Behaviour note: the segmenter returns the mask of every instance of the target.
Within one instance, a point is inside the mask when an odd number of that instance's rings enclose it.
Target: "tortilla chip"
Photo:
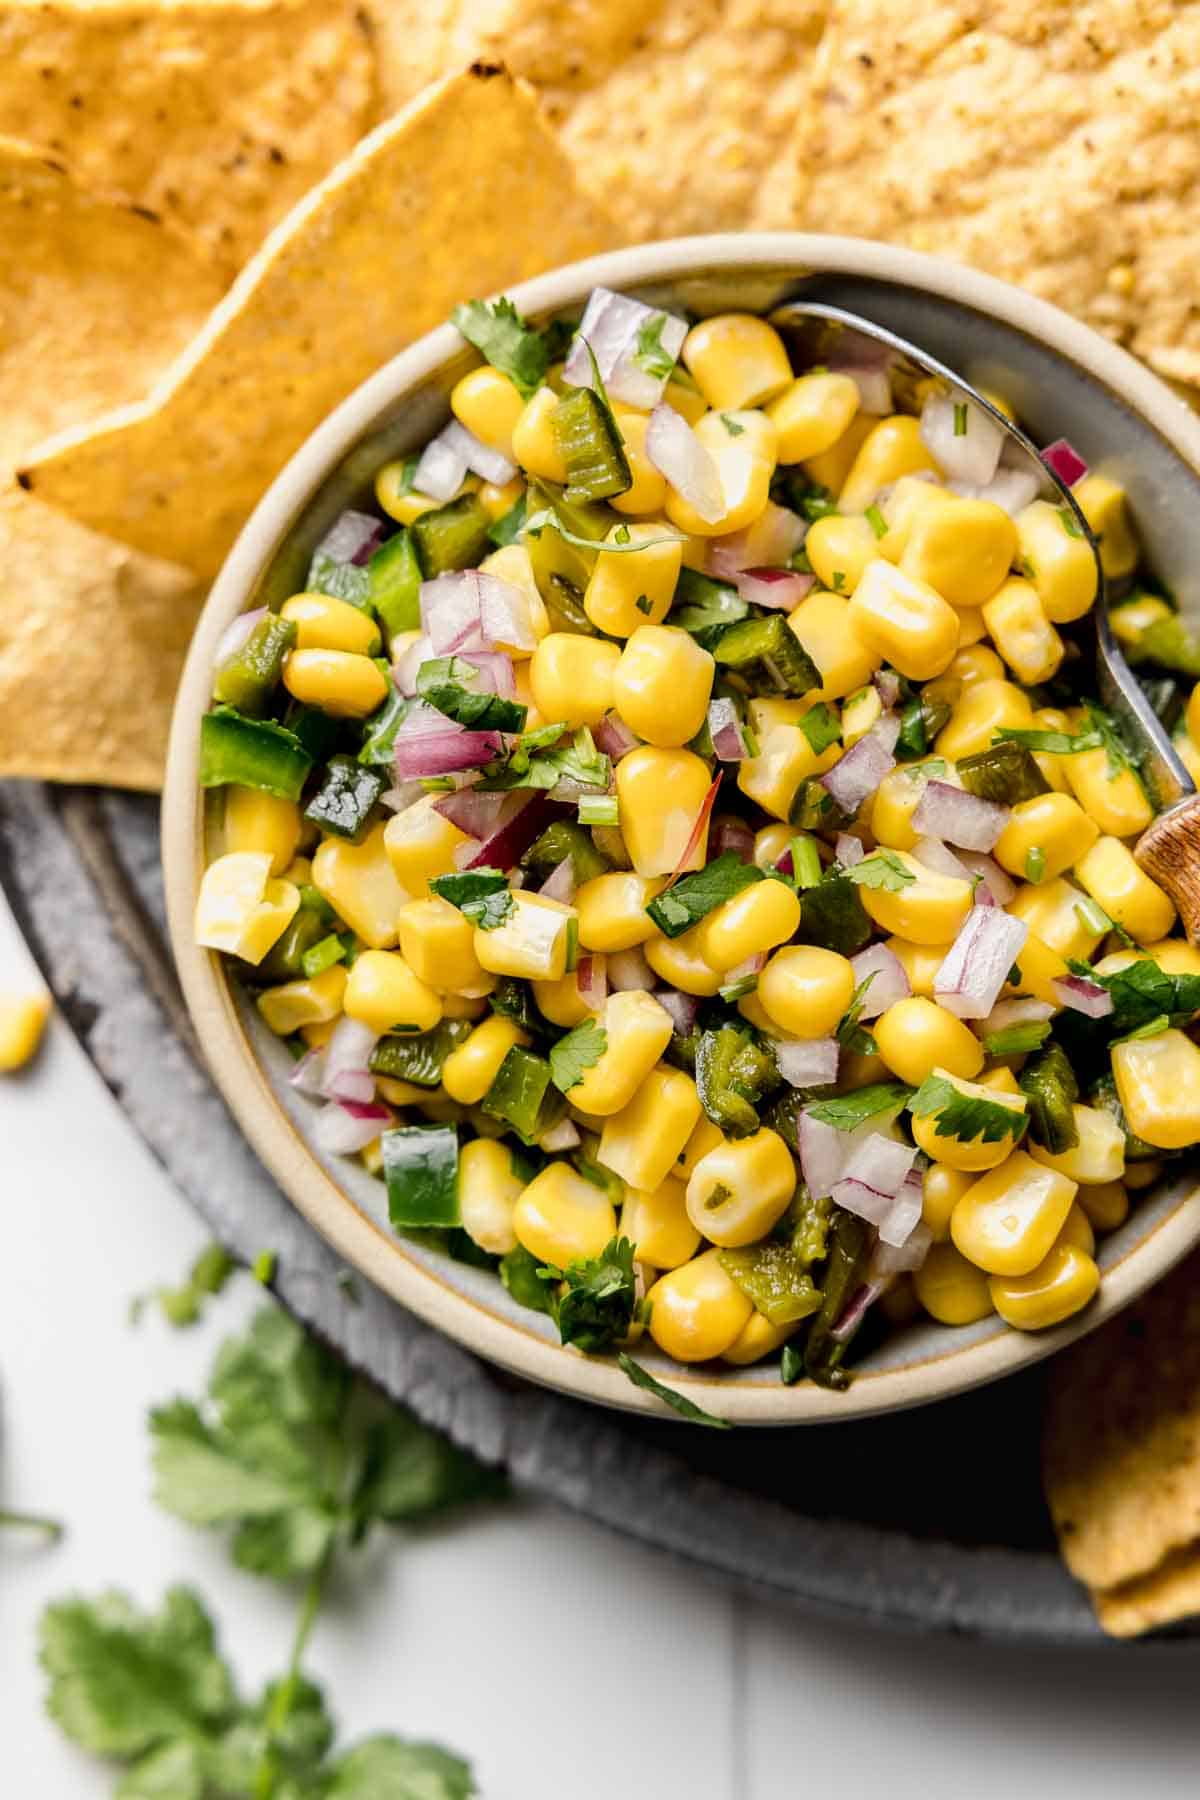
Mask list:
[[[194,231],[231,276],[277,220],[348,151],[370,123],[374,101],[374,65],[370,42],[354,0],[4,0],[0,7],[0,130],[40,143],[67,160],[83,182],[124,196]]]
[[[1200,379],[1200,312],[1193,279],[1200,228],[1200,136],[1193,125],[1200,95],[1200,8],[1154,0],[947,0],[936,8],[897,12],[891,0],[832,0],[830,22],[815,61],[812,130],[801,148],[807,188],[798,224],[896,241],[973,263],[1063,306],[1172,376]]]
[[[1200,1545],[1191,1545],[1167,1557],[1156,1569],[1113,1590],[1092,1593],[1092,1598],[1098,1622],[1110,1636],[1129,1638],[1174,1623],[1200,1613]]]
[[[1057,1358],[1051,1372],[1044,1442],[1044,1476],[1048,1504],[1064,1558],[1073,1575],[1094,1589],[1107,1590],[1148,1575],[1170,1555],[1200,1538],[1200,1255],[1193,1255],[1145,1298]]]
[[[597,251],[615,241],[611,224],[574,187],[569,164],[542,124],[531,92],[496,67],[480,65],[429,90],[372,135],[300,205],[243,273],[195,342],[145,401],[35,451],[20,479],[31,491],[93,527],[208,575],[215,572],[245,519],[275,474],[337,402],[414,338],[444,319],[457,300],[507,287],[541,270]]]
[[[630,240],[721,230],[785,227],[795,224],[796,132],[801,125],[812,54],[826,10],[826,0],[555,0],[440,0],[432,17],[416,6],[412,30],[389,0],[372,0],[383,91],[395,99],[448,66],[438,56],[480,54],[497,57],[536,86],[584,188],[605,204]]]

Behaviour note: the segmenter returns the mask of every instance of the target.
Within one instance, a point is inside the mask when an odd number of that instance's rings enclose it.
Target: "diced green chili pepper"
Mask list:
[[[800,892],[801,922],[798,934],[801,941],[835,951],[847,957],[853,956],[870,942],[872,926],[861,900],[857,886],[841,874],[827,873],[817,885]]]
[[[788,626],[784,614],[774,612],[765,617],[749,618],[732,626],[722,634],[713,651],[716,662],[740,676],[753,691],[801,696],[821,685],[821,673]]]
[[[1194,679],[1200,677],[1200,639],[1187,626],[1177,613],[1167,617],[1155,618],[1139,632],[1133,641],[1122,640],[1121,647],[1127,659],[1134,664],[1151,661],[1164,668]],[[1113,613],[1114,624],[1126,607],[1162,597],[1138,588]]]
[[[331,933],[319,941],[310,949],[304,952],[301,961],[304,978],[314,979],[331,967],[344,960],[347,954],[345,945],[337,934]]]
[[[773,1054],[750,1030],[726,1025],[701,1032],[697,1047],[695,1069],[696,1087],[706,1115],[727,1135],[740,1138],[756,1131],[760,1123],[755,1105],[778,1087],[780,1078]]]
[[[367,767],[349,755],[336,755],[328,761],[317,790],[305,809],[305,818],[325,831],[346,839],[355,838],[362,830],[383,789],[385,779],[375,768]]]
[[[748,618],[751,608],[733,586],[718,582],[687,568],[682,568],[677,582],[668,623],[692,634],[702,647],[710,649],[730,627]]]
[[[953,709],[947,699],[930,699],[921,694],[910,700],[901,711],[901,727],[894,753],[899,763],[916,761],[926,756],[935,738],[949,721]]]
[[[431,580],[442,574],[476,566],[487,551],[490,519],[476,495],[468,493],[442,507],[422,513],[409,528],[423,579]]]
[[[804,1350],[805,1374],[818,1385],[840,1391],[849,1385],[851,1378],[841,1366],[849,1340],[834,1340],[832,1333],[859,1285],[866,1258],[869,1233],[866,1221],[840,1210],[834,1222],[822,1292],[821,1307],[810,1328]]]
[[[566,858],[570,858],[576,882],[580,885],[608,871],[612,865],[596,847],[588,830],[569,820],[556,820],[540,835],[520,859],[520,866],[541,882]]]
[[[389,694],[382,706],[363,723],[364,742],[358,754],[358,763],[369,766],[390,768],[394,761],[396,735],[410,708],[412,702],[389,681]]]
[[[329,934],[329,919],[317,911],[302,904],[281,936],[258,965],[241,970],[242,979],[251,985],[269,985],[301,978],[305,975],[304,956]]]
[[[515,977],[501,976],[489,997],[489,1005],[492,1012],[500,1016],[508,1018],[525,1030],[534,1034],[545,1034],[547,1021],[534,1005],[528,983]]]
[[[200,786],[215,787],[230,784],[249,786],[288,800],[297,800],[313,761],[297,736],[287,729],[271,721],[250,719],[223,705],[204,715],[201,722]]]
[[[337,747],[342,731],[343,722],[317,706],[304,706],[294,702],[283,715],[282,724],[298,738],[314,764],[324,762]]]
[[[623,441],[610,411],[591,388],[576,388],[559,401],[551,417],[553,435],[569,476],[565,496],[568,502],[606,499],[627,491],[633,483]]]
[[[430,1031],[412,1035],[388,1035],[381,1038],[371,1053],[368,1066],[372,1073],[434,1089],[439,1085],[444,1065],[449,1055],[465,1041],[474,1028],[470,1020],[443,1020]]]
[[[402,632],[420,628],[419,593],[422,575],[412,537],[408,530],[401,530],[382,544],[370,558],[365,571],[368,581],[368,595],[371,604],[390,637]]]
[[[1060,1154],[1076,1146],[1079,1140],[1072,1107],[1079,1097],[1078,1084],[1072,1067],[1062,1047],[1052,1041],[1027,1061],[1018,1077],[1018,1084],[1029,1103],[1029,1136],[1032,1141],[1053,1154]]]
[[[515,1045],[507,1053],[482,1103],[482,1110],[491,1117],[504,1121],[526,1142],[533,1143],[547,1127],[541,1121],[552,1098],[562,1098],[551,1087],[550,1066],[548,1060]]]
[[[305,591],[320,593],[343,599],[363,609],[369,608],[369,576],[365,567],[353,563],[335,560],[322,551],[312,558],[305,584]]]
[[[831,1197],[814,1199],[802,1184],[780,1223],[779,1229],[785,1232],[793,1255],[808,1269],[828,1256],[830,1234],[837,1209]]]
[[[1050,787],[1029,750],[1023,745],[1002,739],[980,751],[959,759],[957,763],[958,774],[966,791],[988,800],[1003,804],[1013,805],[1049,792]]]
[[[717,1253],[720,1264],[759,1312],[777,1327],[794,1323],[818,1311],[822,1305],[822,1295],[814,1283],[807,1264],[784,1242],[767,1242],[743,1249],[722,1249]]]
[[[295,623],[270,612],[256,623],[245,643],[219,666],[215,674],[212,692],[215,701],[226,704],[251,717],[260,717],[267,711],[282,674],[285,658],[297,641],[297,628]]]
[[[542,1279],[538,1274],[538,1269],[543,1266],[540,1258],[535,1257],[519,1244],[515,1249],[501,1258],[498,1271],[503,1285],[518,1304],[530,1309],[549,1314],[553,1314],[555,1302],[554,1286],[551,1281]]]
[[[488,533],[490,542],[498,548],[504,548],[518,541],[527,511],[527,495],[523,492],[513,506],[503,515],[490,525]]]
[[[380,1139],[391,1224],[397,1229],[457,1226],[461,1224],[458,1188],[458,1141],[456,1129],[451,1125],[425,1124],[385,1130]]]

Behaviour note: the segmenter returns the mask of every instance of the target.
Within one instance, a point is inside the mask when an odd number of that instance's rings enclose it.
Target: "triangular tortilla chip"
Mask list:
[[[2,0],[0,7],[0,130],[38,143],[67,160],[79,179],[98,189],[113,190],[196,233],[231,276],[279,218],[351,148],[373,118],[374,70],[371,45],[355,0]]]
[[[21,479],[34,493],[96,529],[211,576],[272,477],[339,400],[415,337],[444,319],[457,300],[502,289],[546,268],[609,247],[615,234],[608,220],[575,189],[569,163],[541,123],[532,93],[495,66],[477,65],[429,90],[374,133],[289,216],[239,278],[195,342],[144,403],[44,446],[29,459]]]
[[[1157,1568],[1114,1589],[1091,1593],[1098,1622],[1109,1635],[1124,1638],[1134,1637],[1193,1616],[1200,1613],[1200,1545],[1192,1544],[1168,1557]]]

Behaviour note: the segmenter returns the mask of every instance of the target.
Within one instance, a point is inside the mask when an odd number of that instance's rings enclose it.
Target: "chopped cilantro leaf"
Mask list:
[[[553,1045],[549,1052],[551,1079],[560,1092],[567,1093],[581,1082],[586,1071],[595,1065],[605,1053],[608,1043],[606,1030],[590,1017],[568,1032]]]
[[[865,516],[872,529],[875,538],[880,539],[886,535],[889,528],[886,520],[878,505],[872,504],[866,508]]]
[[[846,582],[846,575],[844,571],[838,570],[834,570],[832,577],[832,590],[836,593],[840,593],[845,590]]]
[[[723,412],[720,416],[729,436],[738,437],[744,433],[745,427],[729,414]]]
[[[416,681],[418,695],[446,717],[472,730],[518,733],[523,729],[527,714],[527,706],[478,689],[480,671],[463,658],[448,656],[423,662],[417,670]]]
[[[1032,884],[1038,884],[1043,880],[1046,868],[1046,858],[1044,849],[1036,845],[1030,848],[1026,855],[1025,862],[1025,879]]]
[[[631,539],[631,535],[628,525],[621,524],[614,533],[614,540],[617,544],[628,545]]]
[[[802,715],[799,724],[814,753],[820,755],[841,737],[842,725],[838,715],[826,702],[819,702]]]
[[[835,1034],[840,1045],[849,1052],[868,1055],[877,1053],[873,1035],[859,1025],[868,990],[875,977],[875,971],[870,971],[854,990],[847,1011],[838,1025]]]
[[[666,380],[670,378],[677,359],[662,345],[662,334],[668,322],[667,313],[659,312],[654,314],[638,328],[634,353],[634,360],[647,375],[655,379]]]
[[[525,398],[529,399],[541,384],[549,364],[548,345],[542,335],[528,325],[507,298],[502,297],[494,302],[471,301],[456,307],[451,315],[451,322],[491,365],[507,375]]]
[[[647,1370],[626,1353],[621,1351],[618,1356],[618,1365],[633,1385],[656,1396],[691,1423],[723,1430],[731,1429],[729,1422],[716,1417],[697,1405],[688,1398],[660,1382]]]
[[[892,850],[878,850],[844,872],[845,878],[857,886],[864,886],[870,889],[897,892],[915,883],[916,877]]]
[[[986,1143],[997,1142],[1007,1136],[1017,1143],[1024,1134],[1028,1121],[1026,1109],[1004,1104],[1001,1099],[962,1093],[952,1080],[931,1073],[908,1103],[908,1109],[915,1118],[934,1118],[936,1135],[955,1138],[964,1143],[981,1138]]]
[[[967,435],[968,427],[968,409],[966,401],[953,404],[953,433],[956,437]]]
[[[704,868],[683,876],[670,888],[650,902],[645,910],[662,932],[669,937],[677,937],[726,901],[750,885],[767,877],[754,864],[745,864],[734,850],[724,852]]]
[[[1049,1021],[1028,1021],[1013,1025],[983,1037],[983,1046],[987,1056],[996,1057],[1029,1053],[1041,1047],[1051,1030]]]
[[[1109,1032],[1126,1035],[1162,1015],[1166,1015],[1172,1025],[1188,1024],[1200,1009],[1200,976],[1169,973],[1148,958],[1142,958],[1123,969],[1104,976],[1083,962],[1071,961],[1072,970],[1107,989],[1113,998],[1114,1010],[1101,1024]]]
[[[848,1094],[811,1104],[804,1109],[813,1119],[842,1131],[853,1131],[868,1120],[886,1112],[895,1115],[901,1111],[914,1090],[905,1084],[889,1082],[871,1084]]]
[[[565,1270],[543,1268],[539,1273],[550,1280],[564,1282],[565,1288],[555,1301],[554,1314],[563,1344],[572,1344],[586,1353],[605,1354],[628,1336],[633,1320],[636,1301],[633,1242],[624,1237],[613,1237],[598,1257],[570,1262]]]
[[[1058,515],[1064,530],[1070,536],[1077,539],[1082,539],[1084,535],[1079,526],[1078,522],[1068,507],[1064,506],[1058,509]]]
[[[652,610],[652,603],[648,597],[644,594],[638,596],[635,602],[636,608],[645,615],[649,615]]]

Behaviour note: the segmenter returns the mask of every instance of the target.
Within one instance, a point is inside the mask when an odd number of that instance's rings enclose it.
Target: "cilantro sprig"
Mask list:
[[[882,849],[874,852],[844,872],[845,878],[855,885],[875,890],[897,892],[914,883],[917,878],[894,851]]]
[[[668,322],[668,315],[664,312],[656,312],[639,327],[636,337],[634,360],[644,373],[655,379],[669,380],[678,358],[666,349],[662,342],[662,334]]]
[[[767,878],[755,865],[744,863],[735,851],[725,851],[702,869],[683,876],[669,889],[652,900],[644,910],[666,936],[676,938],[725,902],[750,885]]]
[[[1111,974],[1101,974],[1085,962],[1069,960],[1073,972],[1107,989],[1113,1000],[1113,1012],[1098,1024],[1112,1036],[1128,1035],[1164,1015],[1172,1026],[1187,1025],[1200,1011],[1200,976],[1168,972],[1148,957],[1140,959]]]
[[[993,1143],[1010,1136],[1016,1144],[1024,1136],[1028,1123],[1026,1108],[1004,1104],[1000,1099],[965,1093],[950,1079],[931,1073],[907,1103],[909,1112],[916,1118],[933,1118],[935,1135],[970,1142],[980,1139],[985,1143]]]
[[[870,1084],[851,1093],[808,1105],[805,1110],[811,1118],[845,1132],[853,1131],[869,1120],[886,1113],[895,1118],[904,1107],[915,1090],[906,1084],[894,1082]]]
[[[613,1237],[598,1257],[573,1261],[564,1270],[551,1266],[539,1269],[541,1278],[565,1284],[554,1305],[554,1315],[563,1344],[572,1344],[586,1353],[605,1354],[629,1335],[637,1307],[633,1243],[626,1237]]]
[[[473,924],[486,931],[496,929],[516,910],[507,874],[495,869],[482,868],[434,877],[429,883],[431,892],[458,908]]]
[[[716,1417],[680,1393],[659,1381],[646,1369],[626,1353],[620,1352],[617,1360],[622,1371],[633,1385],[656,1396],[686,1420],[692,1423],[721,1430],[733,1429],[729,1421]]]
[[[524,728],[528,710],[526,706],[478,688],[479,672],[474,665],[462,658],[451,656],[427,660],[420,665],[416,674],[417,694],[446,717],[472,730],[520,733]]]
[[[552,1045],[549,1054],[551,1081],[560,1092],[567,1093],[581,1082],[586,1071],[598,1062],[607,1049],[608,1042],[606,1030],[594,1018],[587,1018]]]
[[[527,324],[510,300],[502,297],[493,302],[474,300],[455,307],[451,315],[451,322],[491,365],[510,378],[522,395],[528,400],[542,383],[550,362],[550,350],[545,336]]]

